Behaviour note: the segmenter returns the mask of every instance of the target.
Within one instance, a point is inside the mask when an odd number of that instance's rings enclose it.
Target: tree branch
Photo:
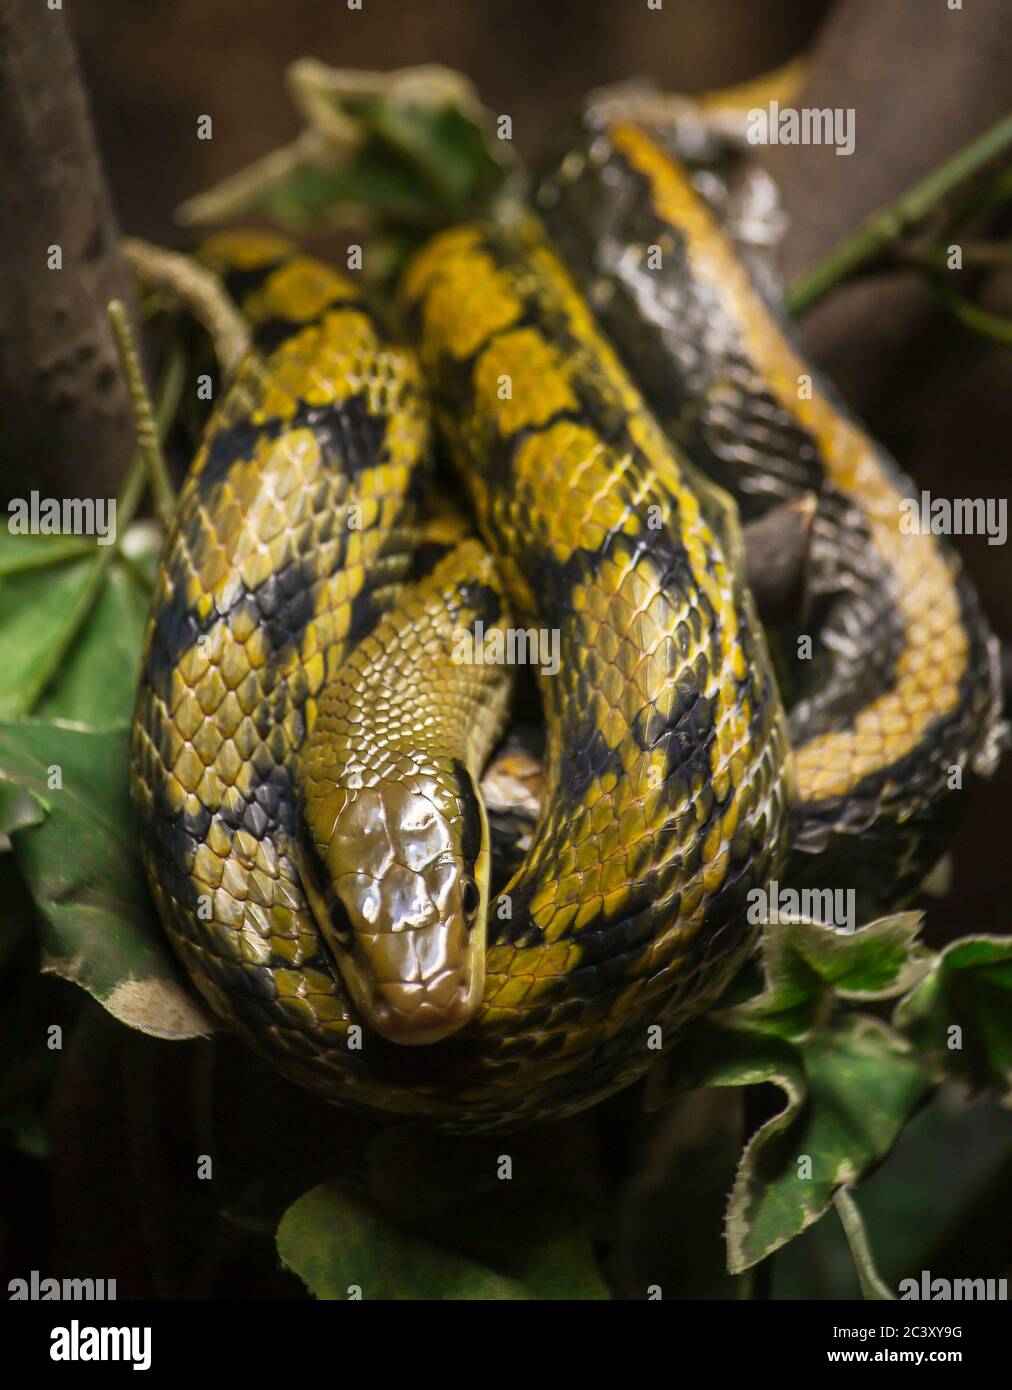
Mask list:
[[[0,11],[0,143],[5,155],[4,197],[0,214],[0,399],[0,465],[7,495],[23,495],[27,487],[57,494],[115,495],[126,474],[134,444],[132,417],[104,306],[114,297],[134,305],[132,280],[119,255],[117,227],[94,140],[86,99],[71,40],[66,9],[51,10],[42,0],[6,0]],[[50,268],[52,247],[60,247],[61,269]]]

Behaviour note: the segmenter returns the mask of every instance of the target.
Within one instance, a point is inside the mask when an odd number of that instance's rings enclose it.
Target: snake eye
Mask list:
[[[328,914],[331,930],[331,942],[345,950],[352,950],[354,935],[351,923],[346,909],[340,901],[334,900],[328,904]]]
[[[346,910],[332,892],[328,892],[323,871],[323,866],[312,845],[304,848],[298,859],[299,871],[302,886],[316,921],[332,945],[350,950],[353,943],[353,929]]]
[[[473,879],[466,877],[463,881],[461,898],[463,912],[469,923],[473,920],[478,911],[480,904],[480,894],[477,886]]]

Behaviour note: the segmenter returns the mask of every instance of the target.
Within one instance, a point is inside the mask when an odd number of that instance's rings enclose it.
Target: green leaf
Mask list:
[[[132,712],[140,650],[151,596],[141,577],[157,555],[159,540],[148,528],[138,527],[131,563],[115,558],[83,624],[74,637],[75,609],[92,579],[101,556],[97,546],[73,537],[11,536],[0,532],[0,718],[9,721],[30,715],[71,720],[97,728],[128,723]],[[51,680],[40,692],[38,672],[49,668],[65,649]],[[0,812],[0,823],[10,818]]]
[[[423,67],[378,74],[338,70],[305,58],[293,64],[288,73],[293,99],[308,123],[294,142],[274,151],[179,208],[181,221],[204,224],[260,215],[291,231],[326,230],[348,225],[377,231],[383,271],[403,258],[395,252],[396,240],[410,230],[415,243],[440,225],[487,212],[505,180],[510,148],[490,138],[491,118],[464,77],[443,68]]]
[[[72,646],[59,673],[45,693],[34,714],[41,718],[69,720],[95,727],[125,725],[131,718],[136,692],[140,652],[151,596],[123,566],[114,562],[85,627]]]
[[[502,1277],[456,1250],[402,1230],[349,1185],[333,1181],[313,1188],[288,1209],[277,1230],[277,1247],[283,1263],[295,1272],[317,1298],[325,1299],[349,1298],[351,1290],[360,1290],[362,1299],[461,1299],[494,1300],[525,1299],[533,1295],[518,1281]]]
[[[348,224],[369,225],[375,221],[429,225],[435,200],[395,155],[378,141],[355,156],[352,162],[342,162],[314,131],[307,131],[291,144],[272,153],[183,205],[178,212],[181,221],[200,224],[235,220],[261,214],[285,229],[297,232],[324,231]]]
[[[402,167],[414,172],[436,201],[436,206],[449,212],[456,210],[462,215],[484,194],[491,192],[502,177],[502,171],[489,154],[484,136],[475,118],[450,103],[428,108],[417,102],[400,108],[381,96],[361,105],[359,116],[376,140],[363,146],[362,161],[365,167],[384,147],[400,160]]]
[[[877,1019],[859,1014],[839,1018],[811,1036],[799,1049],[779,1043],[779,1054],[768,1054],[765,1078],[785,1091],[787,1106],[754,1133],[742,1156],[727,1212],[728,1259],[731,1272],[740,1272],[767,1256],[819,1219],[840,1187],[853,1184],[888,1153],[905,1124],[932,1089],[930,1078],[905,1042]],[[738,1084],[752,1084],[756,1078],[756,1057],[744,1056]]]
[[[10,835],[15,829],[39,823],[44,817],[44,812],[36,800],[18,784],[0,781],[0,851],[8,851],[11,847]]]
[[[544,1299],[600,1299],[609,1297],[594,1255],[594,1241],[612,1234],[610,1222],[600,1203],[600,1194],[581,1184],[579,1176],[551,1167],[538,1132],[497,1139],[460,1140],[403,1126],[391,1126],[380,1132],[368,1147],[369,1198],[400,1226],[426,1238],[447,1242],[497,1273],[519,1281],[531,1296]],[[501,1158],[509,1155],[513,1174],[507,1182],[499,1176]]]
[[[445,1217],[444,1233],[454,1244],[519,1282],[532,1297],[543,1300],[603,1300],[609,1297],[593,1251],[593,1229],[597,1213],[571,1200],[567,1202],[545,1193],[518,1194],[514,1201],[505,1200],[499,1195],[458,1206]]]
[[[931,959],[917,946],[918,915],[905,913],[876,922],[847,935],[818,924],[798,921],[769,925],[764,932],[761,987],[743,1000],[740,986],[730,995],[735,1001],[692,1025],[651,1077],[647,1103],[656,1108],[668,1095],[703,1086],[746,1086],[772,1082],[786,1095],[786,1106],[755,1131],[742,1155],[726,1219],[729,1269],[739,1274],[799,1234],[822,1216],[840,1186],[854,1184],[886,1155],[909,1118],[932,1089],[932,1077],[902,1037],[868,1014],[839,1012],[841,1003],[887,999],[903,992],[930,969]],[[742,979],[752,983],[755,974],[747,969]]]
[[[961,1082],[940,1088],[906,1126],[886,1160],[861,1182],[858,1197],[876,1262],[888,1287],[896,1289],[901,1278],[923,1269],[942,1269],[951,1259],[940,1262],[946,1243],[960,1245],[960,1233],[969,1237],[973,1221],[981,1229],[976,1213],[991,1191],[999,1205],[1012,1169],[1012,1115],[986,1094],[972,1100]],[[837,1222],[826,1218],[776,1255],[773,1298],[853,1299],[859,1295],[858,1281],[847,1257],[842,1229]]]
[[[0,726],[0,780],[19,787],[37,803],[42,819],[11,832],[15,858],[43,921],[42,948],[43,968],[81,985],[122,1022],[158,1037],[183,1038],[206,1035],[212,1029],[201,1007],[182,984],[150,899],[137,849],[133,814],[128,792],[128,734],[126,730],[93,731],[56,723],[27,723]]]
[[[937,1079],[948,1075],[961,1078],[975,1088],[994,1087],[1005,1104],[1012,1102],[1012,937],[973,936],[959,939],[944,949],[931,971],[896,1008],[894,1022],[927,1059]]]
[[[498,186],[512,157],[510,147],[492,137],[494,121],[471,82],[457,71],[433,64],[378,73],[336,69],[313,59],[299,59],[289,67],[287,77],[294,101],[310,127],[319,133],[332,149],[344,155],[361,153],[368,147],[385,146],[444,207],[456,206],[462,211],[467,204]]]
[[[70,558],[77,558],[93,549],[92,542],[76,536],[54,536],[12,533],[9,529],[0,529],[0,579],[36,568],[46,568]]]
[[[890,998],[905,992],[930,969],[931,957],[916,946],[921,915],[912,911],[877,920],[852,933],[842,933],[818,923],[795,921],[770,924],[764,930],[762,951],[764,986],[761,994],[713,1013],[712,1017],[731,1026],[742,1026],[783,1038],[800,1039],[826,1017],[837,999],[871,1001]]]
[[[4,577],[0,582],[0,720],[17,719],[29,713],[33,704],[36,673],[66,639],[71,629],[74,608],[86,589],[98,559],[97,549],[95,554],[65,561],[46,568],[32,569]]]

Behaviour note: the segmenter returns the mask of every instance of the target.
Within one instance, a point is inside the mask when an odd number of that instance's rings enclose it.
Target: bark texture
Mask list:
[[[4,195],[0,217],[0,487],[6,496],[25,496],[32,488],[57,496],[115,495],[122,483],[133,450],[133,426],[104,307],[113,296],[132,304],[132,281],[118,254],[116,222],[93,136],[88,106],[74,53],[65,9],[50,9],[44,0],[5,0],[0,10],[0,146],[3,150]],[[47,267],[52,246],[61,247],[62,270]]]

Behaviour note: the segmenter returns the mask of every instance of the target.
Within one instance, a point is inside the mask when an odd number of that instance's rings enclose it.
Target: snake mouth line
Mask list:
[[[362,1013],[371,1028],[389,1041],[406,1046],[421,1046],[438,1042],[457,1032],[473,1019],[481,1002],[484,983],[484,968],[473,969],[449,968],[422,982],[375,982],[362,993],[362,981],[349,978],[353,972],[345,970],[345,978]]]

